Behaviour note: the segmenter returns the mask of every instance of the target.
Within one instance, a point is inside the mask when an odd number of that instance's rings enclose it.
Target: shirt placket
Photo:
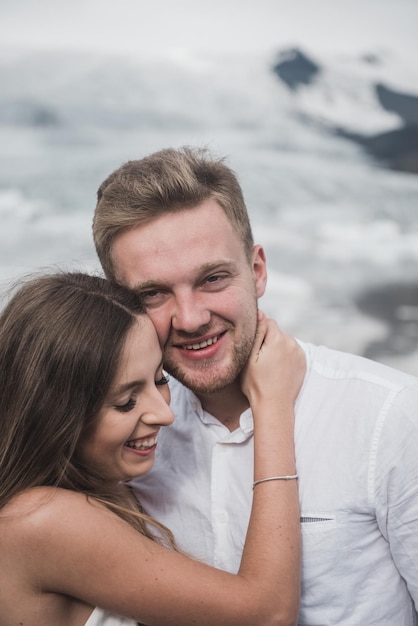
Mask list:
[[[240,419],[241,427],[213,445],[212,456],[211,495],[212,527],[214,539],[214,566],[233,572],[235,567],[230,565],[234,560],[231,551],[231,539],[235,531],[230,527],[233,523],[234,497],[235,488],[232,476],[233,476],[232,465],[238,463],[237,452],[237,445],[247,440],[252,435],[252,420],[250,412],[245,412]]]

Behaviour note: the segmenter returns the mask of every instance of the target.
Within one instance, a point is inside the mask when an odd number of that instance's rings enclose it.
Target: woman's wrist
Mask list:
[[[294,480],[298,479],[298,475],[296,472],[295,474],[291,474],[272,476],[264,478],[259,479],[254,481],[252,486],[253,490],[258,485],[262,483],[273,481],[285,481]]]

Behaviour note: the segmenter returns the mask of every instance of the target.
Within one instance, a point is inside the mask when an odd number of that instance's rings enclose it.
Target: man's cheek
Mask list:
[[[160,311],[161,312],[154,311],[151,309],[147,309],[147,313],[153,324],[156,330],[159,340],[161,346],[163,349],[168,340],[170,332],[170,321],[169,316]]]

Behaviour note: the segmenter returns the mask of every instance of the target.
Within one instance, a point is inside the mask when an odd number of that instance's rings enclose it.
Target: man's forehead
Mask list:
[[[112,253],[115,273],[120,281],[131,286],[153,286],[162,283],[177,283],[185,277],[189,280],[198,280],[200,276],[223,266],[227,269],[235,263],[242,263],[245,256],[245,246],[224,215],[223,211],[219,206],[215,205],[222,214],[215,217],[208,206],[204,204],[194,209],[190,209],[167,215],[163,218],[144,223],[121,233],[115,238]]]

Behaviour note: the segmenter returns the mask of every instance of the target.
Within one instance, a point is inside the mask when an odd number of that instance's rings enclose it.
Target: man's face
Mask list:
[[[257,298],[264,294],[266,279],[266,267],[263,249],[259,246],[254,247],[252,261],[248,262],[243,244],[217,202],[210,198],[194,208],[165,215],[121,234],[115,239],[112,250],[116,274],[121,282],[137,290],[144,296],[147,312],[154,324],[161,342],[165,349],[164,368],[199,395],[218,391],[234,382],[246,362],[254,340],[257,321]]]

